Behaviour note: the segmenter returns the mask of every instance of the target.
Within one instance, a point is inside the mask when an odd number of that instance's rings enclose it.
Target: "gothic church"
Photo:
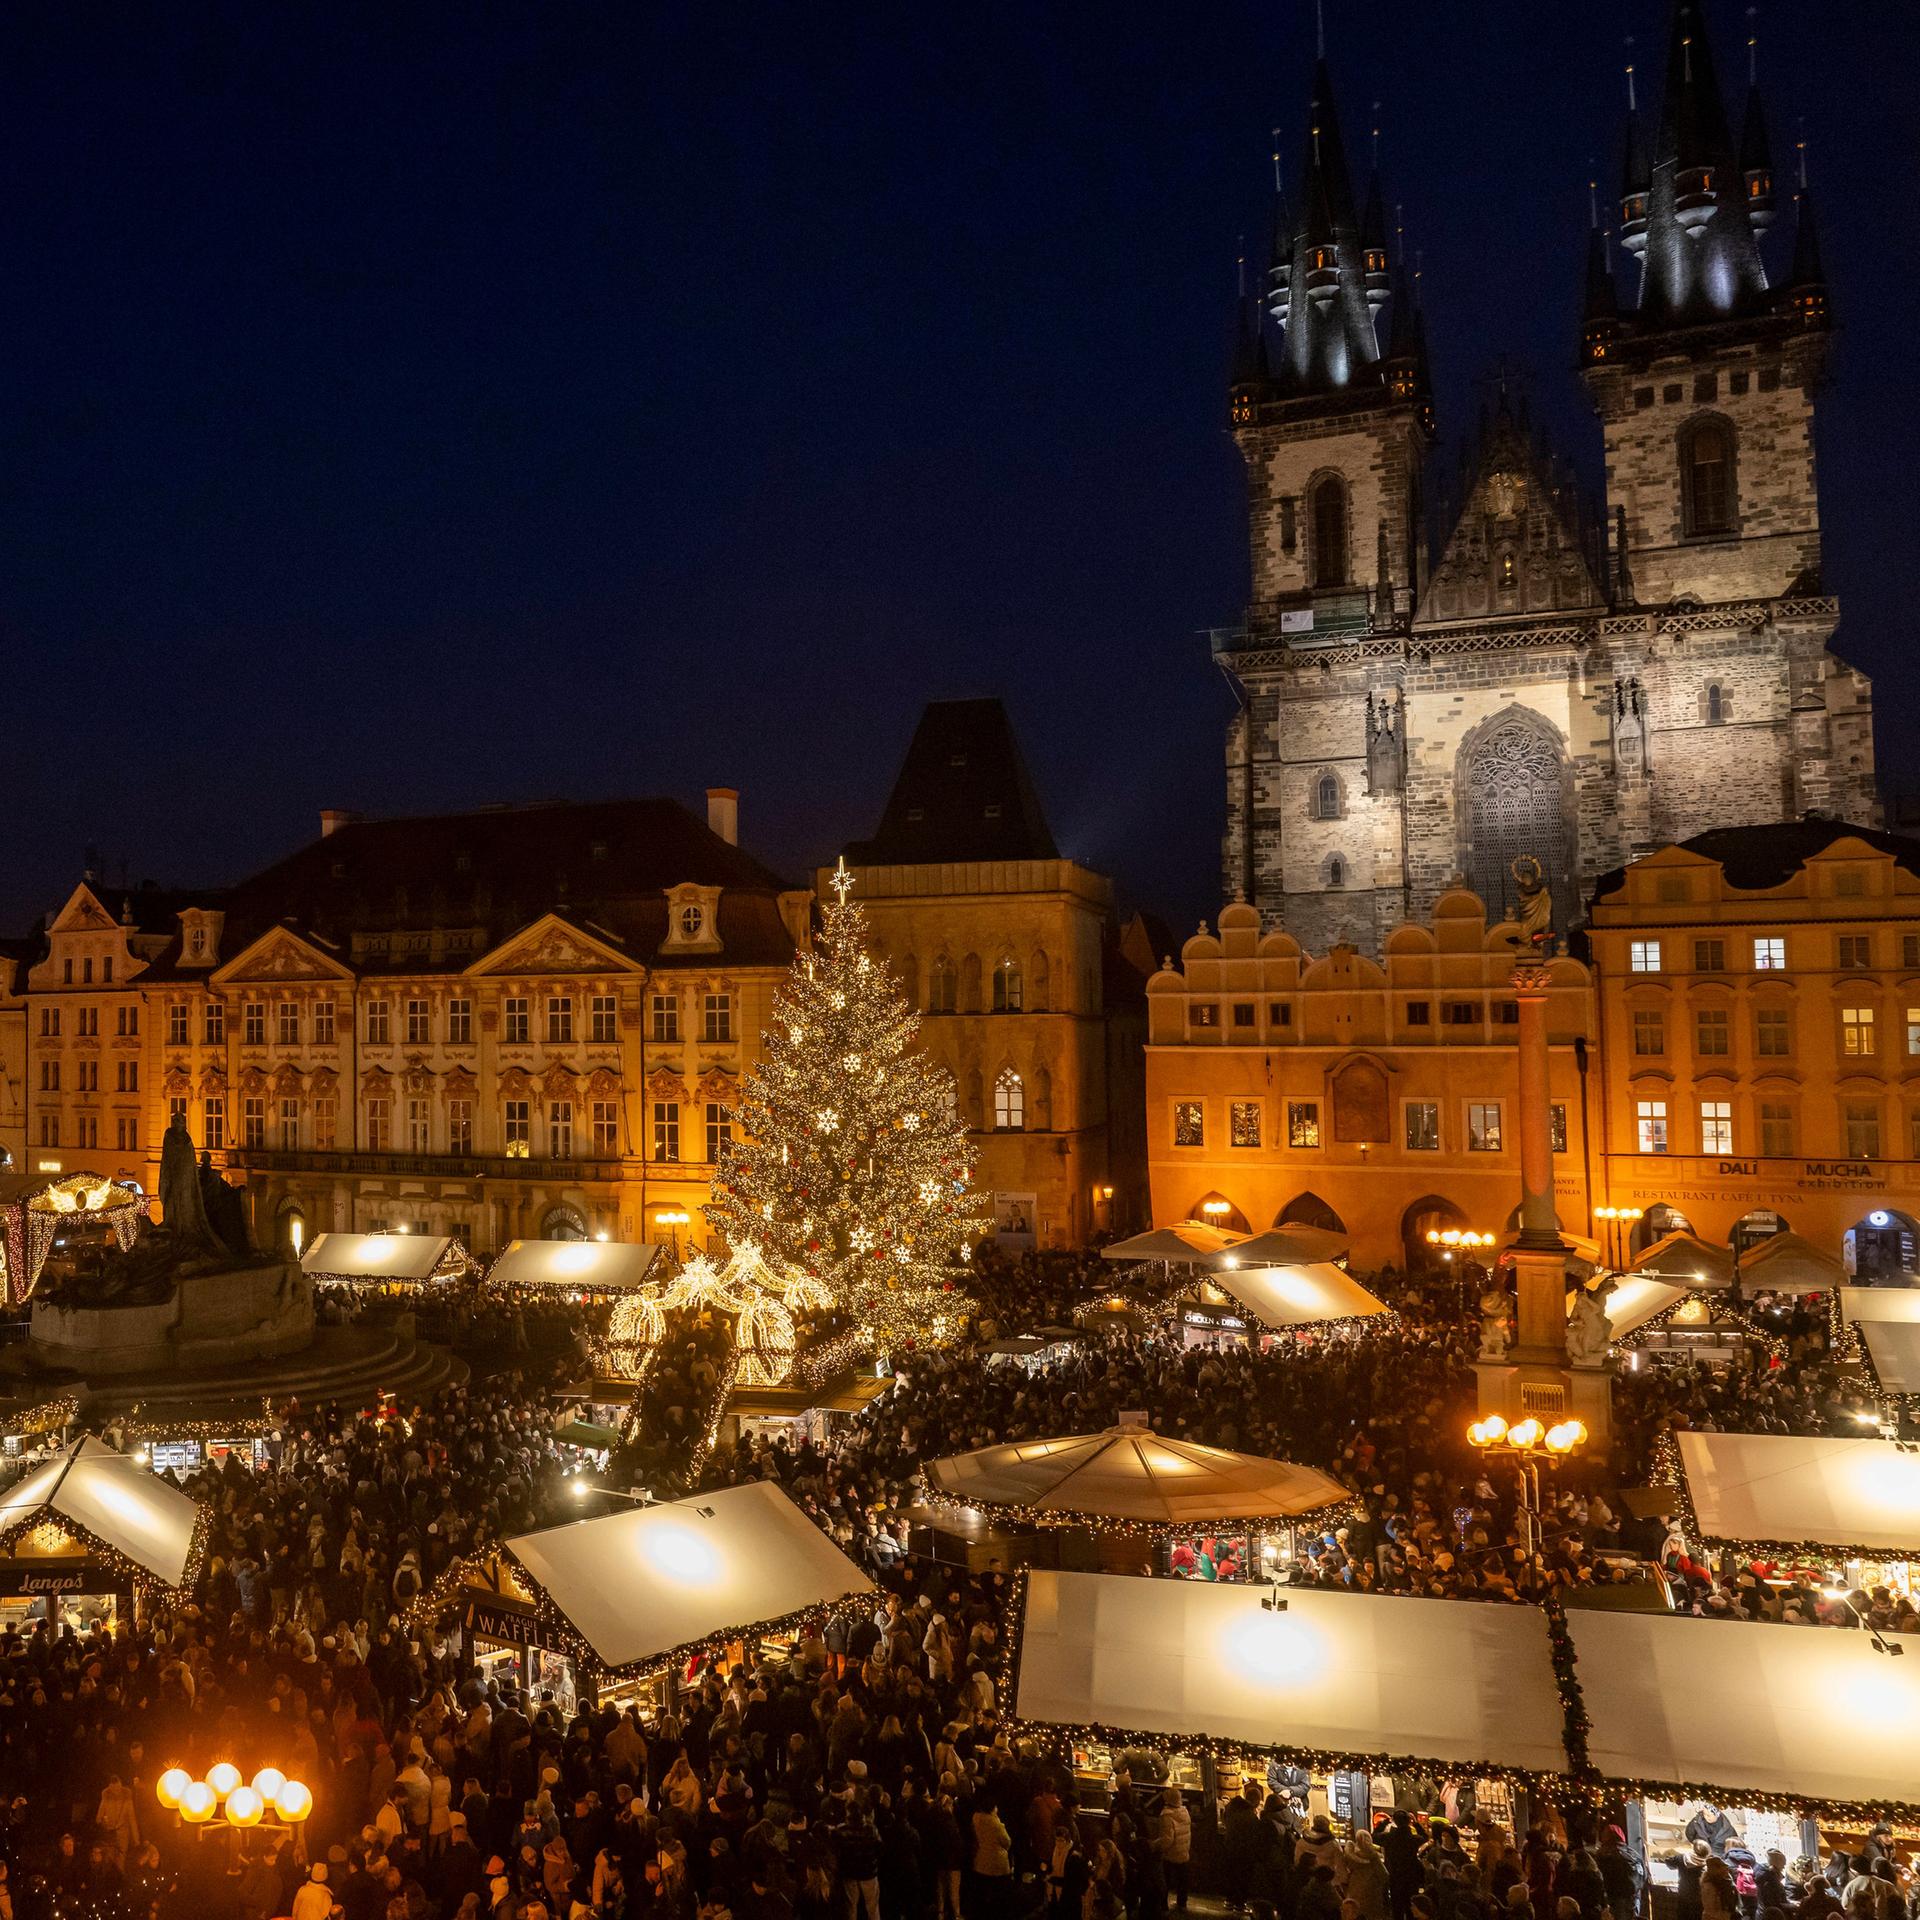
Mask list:
[[[1820,814],[1867,824],[1877,819],[1869,683],[1829,650],[1839,611],[1822,583],[1812,419],[1832,322],[1811,205],[1801,182],[1785,278],[1771,280],[1765,258],[1777,195],[1764,116],[1751,88],[1736,149],[1698,0],[1676,0],[1658,120],[1630,112],[1618,223],[1632,297],[1620,297],[1609,234],[1591,233],[1578,366],[1605,435],[1605,513],[1588,513],[1505,398],[1485,421],[1449,536],[1429,542],[1428,458],[1434,426],[1424,329],[1402,264],[1391,270],[1379,177],[1358,212],[1324,57],[1317,65],[1297,203],[1278,198],[1265,294],[1245,304],[1230,396],[1230,422],[1248,473],[1252,590],[1244,628],[1215,634],[1214,653],[1241,696],[1228,736],[1224,886],[1315,951],[1342,940],[1377,954],[1387,934],[1462,879],[1499,914],[1516,900],[1515,858],[1538,860],[1565,929],[1600,873],[1692,832]]]

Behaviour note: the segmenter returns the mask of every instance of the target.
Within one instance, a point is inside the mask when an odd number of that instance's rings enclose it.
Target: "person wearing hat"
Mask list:
[[[291,1906],[292,1920],[328,1920],[335,1910],[335,1903],[329,1884],[329,1866],[322,1860],[311,1865],[308,1879],[295,1894]]]

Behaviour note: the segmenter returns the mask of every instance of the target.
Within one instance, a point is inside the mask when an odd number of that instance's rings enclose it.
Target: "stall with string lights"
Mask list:
[[[0,1297],[13,1307],[24,1306],[34,1293],[56,1241],[71,1231],[103,1226],[109,1229],[122,1252],[131,1248],[147,1215],[148,1198],[138,1187],[100,1174],[78,1172],[69,1174],[19,1173],[0,1175]]]
[[[458,1238],[393,1230],[373,1233],[322,1232],[301,1254],[301,1269],[316,1287],[404,1297],[460,1280],[474,1271],[474,1263]]]
[[[208,1525],[208,1509],[89,1433],[63,1446],[0,1495],[0,1621],[26,1626],[41,1620],[63,1622],[81,1632],[97,1621],[113,1628],[139,1599],[190,1589],[198,1579]]]

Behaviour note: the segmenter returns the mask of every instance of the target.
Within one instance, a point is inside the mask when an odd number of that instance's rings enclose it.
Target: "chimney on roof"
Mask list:
[[[738,821],[738,790],[724,787],[709,787],[707,791],[707,817],[710,830],[729,845],[737,845]]]
[[[320,832],[322,838],[329,837],[341,827],[354,823],[360,817],[355,811],[335,808],[327,808],[320,811]]]

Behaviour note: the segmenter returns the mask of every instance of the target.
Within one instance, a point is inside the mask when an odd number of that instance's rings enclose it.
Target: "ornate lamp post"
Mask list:
[[[1604,1223],[1607,1230],[1607,1248],[1609,1263],[1617,1269],[1625,1269],[1633,1224],[1643,1217],[1643,1209],[1632,1207],[1598,1206],[1593,1209],[1595,1219]]]
[[[1542,1463],[1553,1469],[1587,1443],[1588,1433],[1584,1423],[1571,1417],[1546,1428],[1533,1416],[1512,1425],[1496,1413],[1467,1426],[1467,1441],[1480,1453],[1513,1461],[1519,1480],[1523,1543],[1529,1559],[1539,1550],[1542,1516],[1539,1471]]]
[[[263,1768],[247,1783],[233,1763],[223,1761],[210,1768],[198,1781],[181,1767],[169,1768],[156,1783],[156,1797],[162,1808],[174,1812],[181,1825],[201,1831],[216,1829],[244,1832],[265,1824],[293,1832],[296,1858],[304,1861],[304,1825],[313,1810],[311,1789],[274,1767]]]

